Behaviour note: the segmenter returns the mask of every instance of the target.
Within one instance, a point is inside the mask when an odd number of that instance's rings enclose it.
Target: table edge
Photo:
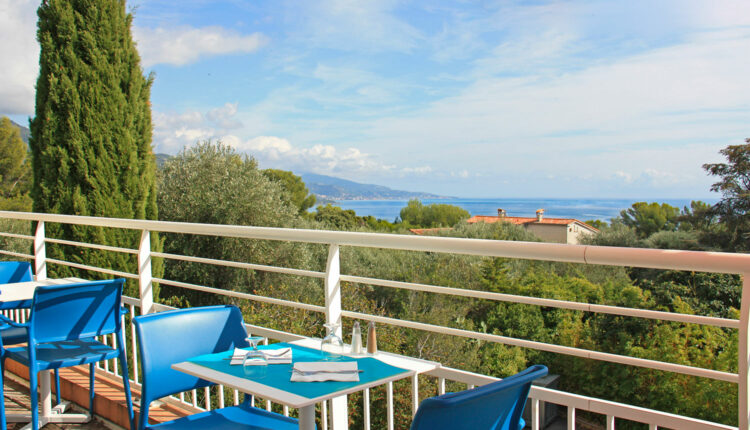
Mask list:
[[[186,361],[180,363],[172,364],[172,369],[186,373],[199,378],[219,384],[269,400],[296,408],[300,408],[319,403],[323,401],[357,392],[415,375],[417,371],[406,369],[401,373],[359,385],[322,396],[311,398],[304,397],[250,380],[238,377],[191,362]],[[251,385],[249,389],[242,386],[247,384]],[[267,393],[260,393],[261,389]],[[257,391],[252,386],[258,387]]]

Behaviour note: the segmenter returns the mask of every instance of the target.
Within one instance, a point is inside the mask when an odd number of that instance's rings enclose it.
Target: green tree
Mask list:
[[[36,112],[30,124],[31,133],[30,142],[34,179],[32,188],[33,210],[39,212],[136,219],[156,219],[155,161],[151,146],[152,130],[149,98],[152,78],[143,76],[138,53],[131,35],[132,16],[126,12],[125,0],[44,0],[38,10],[39,17],[37,37],[40,44],[40,72],[36,86]],[[49,237],[132,248],[138,246],[139,232],[57,224],[46,226]],[[138,272],[135,256],[105,251],[54,246],[47,249],[47,257],[134,273]],[[86,275],[68,267],[55,265],[49,269],[53,276]],[[160,262],[156,261],[152,268],[156,276],[160,276]],[[151,249],[160,250],[159,240],[154,235]],[[136,285],[128,283],[126,293],[135,294]]]
[[[401,209],[400,214],[401,221],[408,226],[425,228],[446,227],[452,227],[460,221],[470,218],[470,214],[462,208],[453,205],[433,203],[425,206],[419,199],[411,199],[407,204],[407,206]]]
[[[721,179],[711,186],[711,190],[722,193],[722,198],[714,207],[714,213],[718,215],[726,230],[720,233],[714,234],[710,241],[728,251],[743,252],[750,251],[750,201],[750,137],[744,145],[731,145],[719,152],[728,159],[726,163],[703,164],[703,168],[712,175]]]
[[[313,219],[321,224],[323,228],[339,230],[353,230],[361,227],[364,223],[361,218],[357,216],[355,210],[345,210],[337,206],[334,206],[329,203],[324,206],[318,206],[314,215],[313,214]]]
[[[0,119],[0,210],[29,211],[32,205],[29,190],[32,179],[30,161],[26,145],[21,138],[20,131],[6,116]]]
[[[627,226],[620,220],[615,218],[609,226],[602,225],[598,234],[583,238],[581,243],[602,246],[635,247],[640,246],[641,242],[636,234],[635,229]]]
[[[673,231],[677,229],[677,218],[679,215],[679,209],[665,203],[660,204],[655,202],[650,203],[644,202],[638,202],[632,204],[631,208],[621,211],[620,218],[623,224],[634,229],[637,234],[640,238],[645,238],[658,231],[666,230]]]
[[[280,184],[289,194],[292,204],[298,208],[300,214],[304,214],[315,204],[316,200],[315,195],[310,194],[305,184],[300,177],[288,171],[273,169],[266,169],[261,172],[271,180],[279,182]]]
[[[679,226],[679,230],[684,230],[707,231],[715,227],[718,220],[716,215],[713,211],[711,205],[702,201],[691,201],[690,207],[685,206],[678,218]]]
[[[213,224],[277,227],[293,227],[301,222],[297,209],[284,197],[284,191],[278,182],[269,180],[258,168],[255,160],[237,153],[230,147],[218,142],[205,141],[185,150],[165,163],[159,174],[159,187],[158,200],[161,220]],[[176,254],[285,267],[309,268],[311,255],[305,246],[298,243],[267,241],[253,241],[240,238],[169,234],[165,236],[165,251]],[[275,286],[274,291],[265,291],[278,296],[293,280],[283,279],[267,272],[198,263],[170,260],[165,267],[166,278],[228,290],[248,292],[260,292]],[[164,287],[164,296],[186,297],[192,306],[216,303],[216,295],[193,292],[181,288]],[[312,299],[287,291],[288,295],[306,301]]]

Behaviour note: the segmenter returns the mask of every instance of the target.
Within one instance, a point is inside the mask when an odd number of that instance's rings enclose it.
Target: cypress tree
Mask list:
[[[38,40],[40,44],[40,73],[37,83],[35,117],[30,121],[33,179],[32,194],[34,212],[135,219],[157,219],[155,176],[156,164],[151,146],[152,132],[150,105],[150,88],[154,77],[145,77],[140,66],[140,59],[131,35],[132,15],[126,12],[125,0],[44,0],[38,10]],[[137,249],[140,235],[138,231],[58,224],[45,226],[48,237]],[[61,245],[47,246],[47,257],[137,274],[137,261],[133,255]],[[51,276],[105,277],[101,274],[80,271],[67,266],[53,264],[48,269]],[[125,293],[137,296],[137,285],[129,281]],[[155,234],[152,238],[152,249],[162,249]],[[161,267],[154,266],[155,276],[161,276]]]

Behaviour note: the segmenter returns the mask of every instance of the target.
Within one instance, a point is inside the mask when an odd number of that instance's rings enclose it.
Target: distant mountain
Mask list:
[[[415,198],[449,198],[443,196],[422,192],[415,192],[396,190],[383,186],[371,184],[365,184],[334,177],[309,173],[304,173],[300,176],[305,183],[310,193],[314,194],[320,199],[327,200],[401,200]]]
[[[30,131],[29,129],[23,126],[18,124],[11,120],[11,123],[19,129],[21,135],[21,139],[28,145],[29,141]]]
[[[171,155],[162,153],[159,153],[155,154],[157,166],[159,168],[161,168],[166,161],[167,161],[174,156]]]

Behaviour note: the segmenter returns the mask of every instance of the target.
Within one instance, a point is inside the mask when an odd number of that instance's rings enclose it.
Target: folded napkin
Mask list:
[[[230,365],[242,365],[246,356],[249,351],[238,348],[235,348],[231,357]]]
[[[356,361],[346,361],[344,362],[298,362],[294,363],[290,380],[293,382],[317,382],[326,381],[359,382],[359,371]]]
[[[272,349],[268,349],[262,350],[269,364],[291,364],[292,360],[292,348],[286,347],[286,348]]]
[[[292,361],[292,349],[288,347],[272,350],[262,350],[265,356],[268,364],[290,364]],[[230,365],[242,365],[247,355],[250,351],[245,349],[235,348],[231,357]]]

